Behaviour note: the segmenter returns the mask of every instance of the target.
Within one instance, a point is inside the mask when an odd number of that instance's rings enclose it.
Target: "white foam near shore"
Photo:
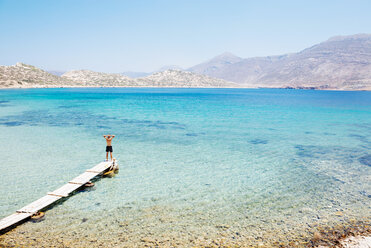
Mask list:
[[[361,248],[371,248],[371,236],[366,237],[364,236],[359,236],[355,237],[350,237],[340,242],[346,248],[356,248],[354,247]]]
[[[341,247],[348,248],[371,248],[371,236],[358,236],[354,237],[349,237],[345,239],[340,241]],[[317,248],[327,248],[327,246],[320,246]]]

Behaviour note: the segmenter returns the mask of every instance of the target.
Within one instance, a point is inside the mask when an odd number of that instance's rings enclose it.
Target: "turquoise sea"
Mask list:
[[[317,91],[272,89],[204,89],[75,88],[71,89],[21,89],[0,91],[0,219],[62,185],[105,159],[105,141],[102,134],[116,134],[113,142],[114,156],[119,160],[120,170],[116,177],[97,180],[94,188],[80,192],[47,211],[42,222],[27,222],[0,237],[0,244],[10,245],[72,247],[114,247],[173,246],[178,247],[231,245],[240,246],[274,246],[282,245],[305,246],[317,229],[362,222],[370,224],[371,207],[371,92]]]

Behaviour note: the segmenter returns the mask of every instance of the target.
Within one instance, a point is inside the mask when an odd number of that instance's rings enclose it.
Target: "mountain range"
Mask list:
[[[29,88],[52,87],[201,87],[213,88],[224,87],[239,87],[236,83],[225,81],[227,80],[213,78],[205,75],[199,75],[191,72],[175,70],[169,70],[158,72],[146,77],[136,78],[130,78],[120,74],[95,72],[87,70],[77,70],[67,72],[60,76],[55,75],[30,65],[18,63],[16,65],[10,66],[0,66],[0,88]]]
[[[371,34],[359,34],[357,35],[333,37],[326,41],[303,50],[297,53],[274,56],[247,58],[245,59],[226,53],[216,57],[204,63],[189,68],[188,71],[209,76],[223,79],[237,83],[244,87],[267,87],[280,88],[284,87],[293,88],[337,89],[344,90],[371,90]]]
[[[66,72],[56,71],[47,72],[33,66],[19,63],[13,66],[0,66],[0,88],[35,87],[166,87],[221,87],[284,88],[322,89],[337,90],[371,90],[371,34],[357,34],[357,35],[333,37],[324,42],[320,43],[296,53],[262,57],[242,58],[229,53],[224,53],[205,62],[185,69],[175,66],[164,67],[153,73],[130,72],[130,75],[97,72],[86,70],[78,70]]]

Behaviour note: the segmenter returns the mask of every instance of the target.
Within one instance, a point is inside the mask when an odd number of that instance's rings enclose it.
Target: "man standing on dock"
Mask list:
[[[113,151],[111,142],[112,140],[115,136],[116,135],[103,135],[103,136],[106,140],[107,145],[106,148],[106,161],[108,161],[108,154],[110,151],[110,157],[112,162],[113,154],[112,156]]]

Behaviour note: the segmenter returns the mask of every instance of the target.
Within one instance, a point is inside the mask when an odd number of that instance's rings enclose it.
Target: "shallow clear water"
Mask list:
[[[83,246],[95,239],[111,244],[139,245],[154,240],[160,244],[184,245],[188,244],[205,245],[217,239],[230,244],[272,244],[276,242],[286,243],[293,239],[306,240],[316,227],[344,223],[354,219],[369,221],[371,200],[371,92],[352,92],[250,89],[46,89],[0,90],[0,219],[60,186],[105,158],[105,141],[101,135],[109,133],[117,135],[113,142],[114,156],[119,160],[120,172],[114,177],[97,181],[94,189],[79,193],[49,210],[44,221],[37,223],[28,222],[6,235],[28,238],[26,233],[47,240],[59,239]]]

